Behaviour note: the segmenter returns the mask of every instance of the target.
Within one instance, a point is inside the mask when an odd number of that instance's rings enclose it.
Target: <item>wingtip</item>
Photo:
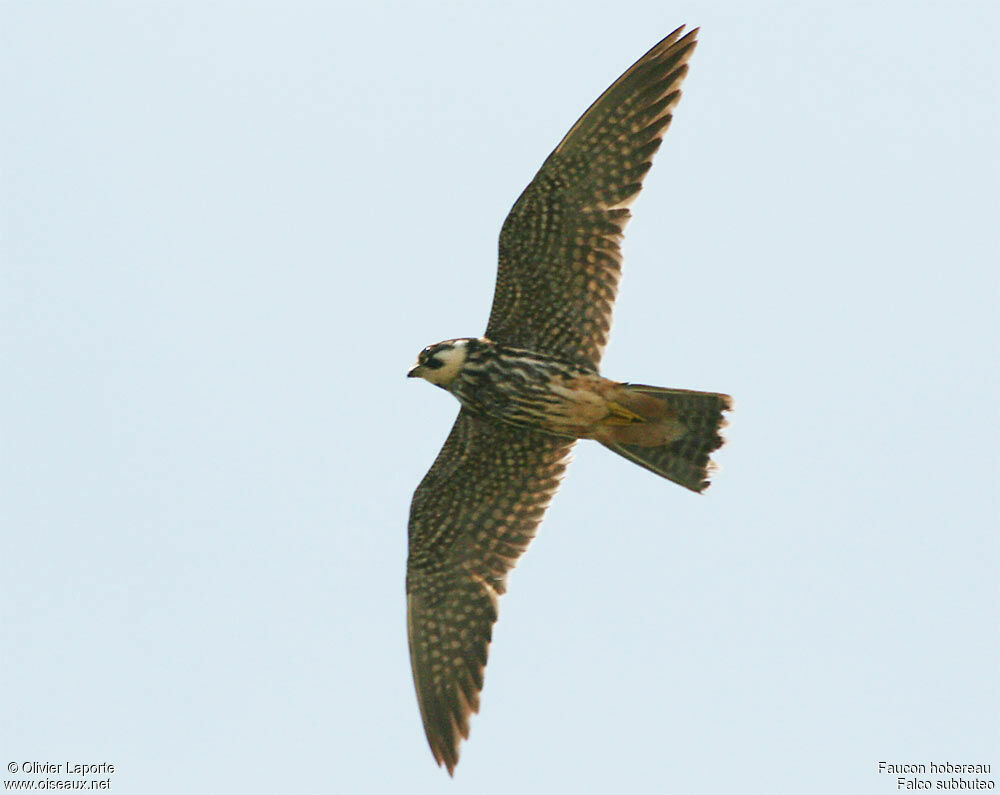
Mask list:
[[[462,741],[459,739],[453,748],[435,748],[432,743],[431,748],[432,752],[439,767],[443,767],[447,770],[449,777],[453,778],[455,769],[459,760],[458,744]]]
[[[670,59],[678,66],[677,72],[683,77],[684,72],[680,71],[684,66],[696,47],[698,42],[697,38],[700,28],[693,28],[684,34],[685,26],[682,25],[655,44],[636,64],[621,77],[624,77],[637,68],[644,64]]]
[[[459,761],[460,754],[459,748],[463,740],[469,738],[467,729],[463,732],[452,718],[450,722],[453,730],[450,736],[433,731],[430,724],[425,723],[425,732],[431,752],[437,765],[446,769],[450,777],[454,777],[454,771]]]
[[[446,769],[450,777],[454,777],[454,770],[458,763],[459,754],[457,748],[449,748],[437,745],[428,733],[427,739],[434,759],[438,766]]]
[[[700,32],[700,27],[695,27],[686,33],[683,37],[678,40],[677,44],[689,50],[693,50],[698,44],[698,36]]]
[[[675,46],[692,45],[697,43],[697,37],[700,31],[700,27],[695,27],[689,30],[685,34],[686,25],[682,24],[662,39],[653,49],[663,51]]]
[[[696,26],[689,29],[686,23],[679,26],[666,37],[665,37],[664,41],[681,41],[685,39],[695,39],[700,31],[700,26]]]

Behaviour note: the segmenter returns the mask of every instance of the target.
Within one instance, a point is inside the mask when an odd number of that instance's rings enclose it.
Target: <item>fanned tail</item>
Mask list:
[[[700,492],[707,488],[714,465],[710,460],[710,454],[725,443],[719,431],[727,424],[722,413],[731,409],[732,401],[729,395],[635,384],[621,384],[613,396],[614,405],[628,410],[615,413],[594,437],[609,449],[651,471],[693,491]]]

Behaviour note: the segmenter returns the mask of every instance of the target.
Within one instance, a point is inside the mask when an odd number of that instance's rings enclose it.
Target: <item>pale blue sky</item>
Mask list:
[[[992,2],[531,2],[477,3],[5,2],[0,7],[2,89],[0,329],[2,333],[0,760],[114,762],[113,790],[128,793],[895,792],[878,761],[1000,761],[998,603],[998,95],[1000,12]],[[584,442],[536,540],[511,577],[496,630],[482,704],[453,783],[434,765],[423,736],[408,667],[403,586],[408,500],[446,435],[458,406],[441,391],[403,377],[420,347],[443,338],[482,333],[492,293],[497,232],[510,205],[558,140],[593,99],[652,44],[682,22],[703,27],[684,95],[625,238],[626,270],[604,373],[623,380],[731,392],[737,404],[713,489],[699,498]]]

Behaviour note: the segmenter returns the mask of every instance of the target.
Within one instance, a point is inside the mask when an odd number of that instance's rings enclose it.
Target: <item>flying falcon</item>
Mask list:
[[[698,31],[680,28],[662,40],[609,87],[570,129],[513,206],[500,232],[498,279],[491,313],[484,337],[452,339],[424,348],[408,376],[423,378],[456,396],[462,407],[442,450],[414,494],[410,513],[407,588],[409,649],[417,696],[427,738],[436,761],[453,773],[461,740],[468,737],[470,713],[478,711],[488,648],[507,574],[528,545],[559,482],[575,439],[594,439],[616,453],[690,490],[700,492],[708,486],[709,454],[723,444],[719,432],[731,403],[728,395],[614,382],[597,373],[607,339],[622,260],[619,246],[630,211],[679,98]]]

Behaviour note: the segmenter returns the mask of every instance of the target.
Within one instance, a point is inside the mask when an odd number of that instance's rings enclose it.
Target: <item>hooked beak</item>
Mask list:
[[[419,370],[421,369],[421,365],[416,365],[410,369],[407,373],[407,378],[417,377],[419,374]]]

